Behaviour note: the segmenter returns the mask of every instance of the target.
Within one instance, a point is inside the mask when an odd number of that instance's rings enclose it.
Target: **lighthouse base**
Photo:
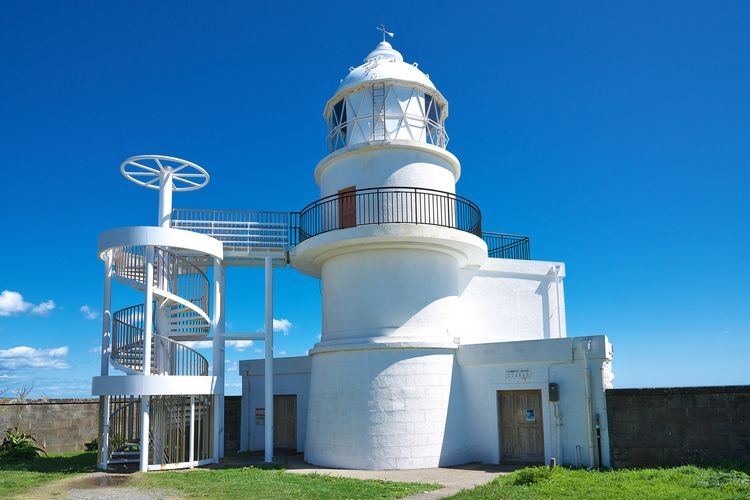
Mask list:
[[[402,469],[425,468],[459,464],[467,461],[467,451],[458,443],[452,446],[446,436],[458,434],[445,432],[453,420],[461,420],[452,410],[460,408],[458,401],[451,398],[452,387],[455,383],[455,349],[386,348],[324,352],[312,355],[309,406],[305,447],[305,460],[311,464],[328,467],[362,469]]]

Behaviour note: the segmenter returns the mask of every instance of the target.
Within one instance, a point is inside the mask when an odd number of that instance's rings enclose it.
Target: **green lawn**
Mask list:
[[[482,498],[501,499],[577,498],[594,499],[600,498],[647,499],[655,498],[696,499],[735,498],[750,499],[750,462],[744,462],[713,467],[684,466],[666,469],[651,469],[604,471],[575,470],[559,467],[551,471],[543,466],[519,470],[483,486],[462,492],[453,498],[466,499]],[[313,474],[309,475],[292,474],[280,469],[246,468],[202,469],[130,475],[124,486],[157,489],[186,498],[229,498],[250,497],[273,498],[397,498],[436,489],[438,485],[376,481],[366,481]],[[37,487],[72,474],[95,471],[96,452],[76,452],[45,456],[35,460],[20,462],[0,461],[0,497],[24,494]]]
[[[375,480],[360,480],[316,474],[305,475],[288,473],[283,470],[248,467],[228,469],[161,472],[133,475],[126,485],[166,491],[188,498],[262,498],[266,499],[283,498],[327,499],[348,498],[399,498],[440,488],[438,484],[404,483]]]
[[[43,455],[39,459],[23,461],[11,461],[4,458],[0,458],[0,496],[6,496],[15,495],[43,485],[54,480],[61,479],[71,474],[95,471],[97,452],[73,452],[71,453]]]
[[[559,467],[551,471],[545,467],[537,467],[520,470],[499,478],[483,486],[462,492],[451,498],[464,499],[538,499],[542,498],[629,499],[698,499],[735,498],[750,499],[750,463],[714,467],[684,466],[666,469],[636,469],[605,471],[575,470]]]

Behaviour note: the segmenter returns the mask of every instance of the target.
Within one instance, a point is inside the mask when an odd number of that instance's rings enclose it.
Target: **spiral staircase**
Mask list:
[[[105,263],[105,292],[102,340],[102,375],[93,379],[92,393],[100,396],[101,415],[99,468],[111,470],[137,466],[141,471],[190,467],[218,461],[221,452],[224,363],[222,338],[223,326],[218,323],[217,314],[221,309],[210,300],[210,292],[223,278],[221,242],[210,236],[168,227],[172,192],[198,189],[207,183],[208,175],[202,168],[190,162],[171,157],[148,155],[127,159],[121,166],[122,173],[130,180],[146,187],[159,189],[159,226],[139,226],[113,229],[99,236],[99,255]],[[110,314],[113,281],[142,294],[143,301]],[[206,341],[211,333],[214,353],[212,374],[206,357],[182,342]],[[109,374],[110,367],[121,374]],[[213,269],[212,279],[208,275],[209,269]]]

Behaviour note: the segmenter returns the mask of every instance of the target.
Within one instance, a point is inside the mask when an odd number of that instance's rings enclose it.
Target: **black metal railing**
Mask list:
[[[111,354],[113,360],[130,369],[137,372],[143,372],[144,330],[144,304],[138,304],[118,311],[113,314],[112,349]],[[151,342],[151,365],[148,373],[155,375],[159,374],[173,376],[208,376],[208,361],[198,352],[167,337],[162,336],[154,331]]]
[[[488,246],[488,257],[493,258],[504,258],[511,259],[530,260],[530,246],[529,237],[527,236],[489,232],[482,232],[482,238]]]
[[[457,229],[481,236],[481,213],[479,207],[469,200],[452,193],[428,189],[404,187],[385,187],[353,190],[340,193],[323,198],[306,206],[299,214],[299,242],[329,231],[364,225],[396,223],[439,226]]]

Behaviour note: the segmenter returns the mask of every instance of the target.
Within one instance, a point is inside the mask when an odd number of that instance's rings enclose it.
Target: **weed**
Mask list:
[[[25,460],[37,458],[40,454],[47,454],[44,450],[38,446],[38,443],[32,434],[21,431],[17,425],[13,428],[7,429],[5,436],[0,446],[0,455],[9,460]]]

